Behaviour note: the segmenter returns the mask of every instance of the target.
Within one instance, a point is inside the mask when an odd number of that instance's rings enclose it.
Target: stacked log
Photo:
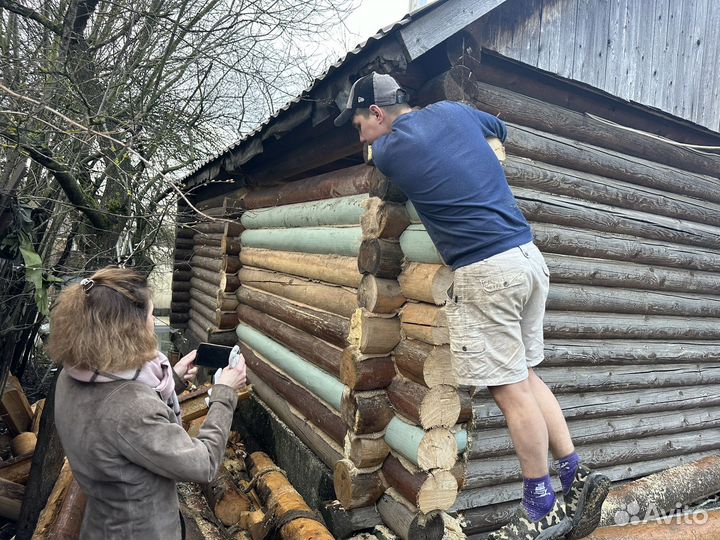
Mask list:
[[[719,346],[720,298],[717,287],[720,276],[720,232],[717,178],[708,176],[707,159],[686,150],[658,143],[557,107],[477,81],[459,65],[427,84],[420,100],[471,99],[476,105],[494,114],[500,112],[508,125],[504,169],[519,206],[532,225],[536,244],[543,252],[550,271],[551,285],[545,320],[545,361],[536,371],[559,398],[579,452],[586,463],[605,472],[615,481],[637,477],[705,455],[720,448],[714,416],[720,380]],[[394,397],[395,384],[387,387],[394,404],[409,411],[436,387],[452,384],[452,375],[441,371],[451,360],[442,305],[452,278],[411,205],[407,205],[410,223],[399,239],[405,261],[399,280],[403,296],[414,302],[400,312],[403,337],[393,356],[399,373],[426,393],[404,381],[405,398]],[[475,394],[469,414],[467,397],[460,394],[460,421],[465,420],[467,451],[454,471],[461,488],[452,509],[463,514],[467,534],[491,529],[506,521],[521,492],[519,466],[500,411],[486,391]],[[439,416],[422,417],[419,413],[410,419],[421,426],[448,420]]]
[[[241,265],[239,258],[239,237],[243,228],[237,221],[240,209],[238,199],[245,191],[241,191],[203,201],[196,206],[203,215],[187,218],[178,231],[175,256],[177,262],[179,252],[185,257],[183,271],[174,275],[171,309],[171,323],[185,319],[188,328],[199,341],[230,345],[236,344],[234,329],[237,323],[236,311],[238,302],[234,294],[239,285],[238,271]],[[182,242],[185,247],[181,251],[177,242]]]

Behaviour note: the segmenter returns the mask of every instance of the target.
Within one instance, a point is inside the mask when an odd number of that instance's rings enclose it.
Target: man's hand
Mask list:
[[[173,368],[178,377],[185,382],[188,382],[194,378],[198,371],[198,367],[194,365],[194,361],[197,351],[193,350],[178,361]]]
[[[235,366],[223,368],[219,378],[215,382],[226,385],[238,390],[242,389],[246,384],[246,365],[244,356],[240,355]]]

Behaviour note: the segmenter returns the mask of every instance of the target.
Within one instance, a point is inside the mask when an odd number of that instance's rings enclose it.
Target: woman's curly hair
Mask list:
[[[110,267],[98,271],[82,284],[72,285],[62,291],[51,312],[50,321],[49,355],[57,363],[84,369],[114,372],[130,369],[138,369],[146,362],[153,359],[157,353],[157,340],[155,334],[148,326],[147,317],[151,307],[151,291],[144,277],[132,270]]]

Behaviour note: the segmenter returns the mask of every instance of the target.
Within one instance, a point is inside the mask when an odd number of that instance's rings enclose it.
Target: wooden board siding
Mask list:
[[[583,82],[624,99],[658,109],[720,132],[720,69],[715,52],[720,44],[720,3],[708,0],[509,0],[469,27],[482,46],[514,59],[561,76]]]

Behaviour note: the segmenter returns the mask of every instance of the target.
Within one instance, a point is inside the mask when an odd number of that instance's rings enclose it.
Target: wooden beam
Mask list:
[[[384,523],[403,540],[441,540],[445,532],[445,527],[442,514],[435,512],[425,515],[417,510],[416,506],[411,503],[393,488],[389,488],[377,503],[377,510],[380,514]]]
[[[359,435],[349,431],[346,435],[344,446],[344,456],[352,461],[358,468],[367,468],[376,467],[381,466],[391,449],[384,440],[382,433],[378,433],[369,435]]]
[[[353,288],[357,288],[363,276],[358,271],[356,257],[304,253],[245,247],[240,254],[240,260],[244,265],[275,271]]]
[[[316,176],[282,184],[275,186],[251,189],[242,199],[242,205],[244,209],[249,210],[258,208],[271,207],[317,200],[356,195],[367,192],[369,188],[369,179],[372,173],[373,169],[363,165],[354,166],[325,173]]]
[[[449,469],[455,465],[458,449],[456,439],[448,429],[436,428],[426,431],[417,426],[411,425],[401,420],[396,416],[386,425],[385,440],[389,446],[413,464],[424,470]]]
[[[371,274],[364,274],[358,290],[358,303],[360,307],[364,308],[373,313],[382,313],[386,314],[395,313],[406,301],[396,280],[385,279],[379,278]]]
[[[412,468],[412,465],[401,463],[400,459],[390,454],[385,461],[382,468],[383,474],[390,487],[395,489],[422,513],[428,513],[437,510],[447,510],[452,506],[457,496],[457,482],[451,473],[446,470],[436,470],[429,472],[422,471]]]
[[[350,459],[342,459],[334,465],[334,486],[336,495],[343,507],[349,510],[373,505],[382,495],[385,489],[382,475],[378,467],[367,469],[358,469]]]
[[[275,366],[282,370],[307,389],[318,396],[337,410],[340,409],[344,387],[341,382],[317,367],[311,364],[293,352],[249,326],[245,324],[239,324],[236,331],[239,340],[254,349]]]
[[[202,490],[208,502],[210,508],[223,525],[228,526],[234,525],[238,523],[242,512],[248,512],[251,508],[251,502],[245,493],[241,492],[235,484],[232,479],[229,472],[224,465],[221,465],[216,476],[210,483],[201,485]]]
[[[447,299],[447,292],[453,281],[453,272],[449,267],[439,264],[408,263],[398,277],[398,281],[400,285],[402,293],[406,298],[443,306]]]
[[[19,381],[14,375],[9,375],[6,381],[2,396],[0,400],[0,416],[11,434],[16,435],[30,430],[33,418],[33,414],[30,405]]]
[[[451,386],[443,385],[435,386],[431,389],[399,376],[394,379],[386,390],[395,410],[400,414],[416,423],[426,430],[436,427],[444,427],[449,428],[455,425],[458,421],[460,413],[460,398],[457,390]]]
[[[402,339],[394,351],[394,358],[399,373],[419,384],[432,388],[438,385],[444,385],[457,386],[457,381],[454,373],[449,346],[433,346],[424,342],[410,339]]]
[[[362,232],[359,226],[355,227],[301,227],[282,229],[245,230],[241,237],[242,245],[248,247],[321,254],[347,256],[353,257],[358,255],[362,238]]]
[[[364,201],[365,213],[361,215],[360,224],[365,238],[384,238],[393,239],[398,238],[410,223],[406,210],[403,204],[387,202],[377,197],[372,197]]]
[[[47,533],[47,539],[54,539],[79,538],[81,528],[85,511],[87,499],[85,494],[75,479],[73,479],[63,497],[62,502],[55,520],[50,527]]]
[[[339,500],[325,502],[320,508],[320,511],[326,524],[334,536],[339,540],[344,540],[362,531],[372,529],[377,525],[381,525],[383,521],[380,515],[374,505],[350,510],[343,507]]]
[[[362,392],[346,390],[343,395],[340,409],[342,418],[354,434],[371,434],[381,432],[393,417],[390,402],[384,390],[366,391]]]
[[[19,519],[22,502],[25,492],[24,486],[0,478],[0,517],[15,521]]]
[[[237,298],[240,303],[254,308],[297,328],[339,347],[346,347],[350,324],[348,319],[326,311],[316,309],[289,301],[284,298],[255,289],[244,285],[236,291]]]
[[[308,280],[285,274],[248,267],[244,267],[239,271],[238,275],[243,285],[264,291],[312,307],[318,308],[348,318],[353,315],[357,307],[357,291],[340,286],[312,282]]]
[[[391,352],[400,340],[400,318],[389,316],[383,316],[371,313],[359,307],[352,315],[350,331],[348,338],[348,342],[362,353],[370,355],[382,355]]]
[[[384,239],[368,239],[363,240],[358,252],[358,267],[361,272],[369,273],[381,278],[395,279],[401,271],[401,265],[403,254],[400,243],[396,240]]]
[[[0,463],[0,479],[19,484],[24,485],[26,484],[29,476],[32,460],[32,454],[27,454],[25,455],[20,455],[4,461]]]
[[[294,489],[285,476],[277,467],[267,455],[261,452],[254,452],[247,457],[251,475],[257,479],[255,488],[267,508],[271,508],[274,518],[284,524],[278,527],[281,538],[289,540],[334,540],[331,534],[320,521],[309,517],[312,512],[298,492]],[[302,517],[292,518],[292,513],[303,513]],[[284,523],[283,518],[287,518]]]
[[[340,377],[340,367],[343,350],[326,342],[314,336],[269,316],[258,310],[246,305],[239,305],[237,312],[239,320],[287,347],[287,348],[335,377]]]
[[[311,227],[349,225],[358,225],[365,210],[363,204],[368,198],[366,194],[361,194],[309,202],[305,202],[246,211],[241,218],[242,224],[248,229]]]
[[[346,347],[342,354],[340,364],[340,379],[349,389],[357,391],[381,389],[389,385],[395,374],[395,365],[390,355],[382,356],[365,355],[355,347]]]

